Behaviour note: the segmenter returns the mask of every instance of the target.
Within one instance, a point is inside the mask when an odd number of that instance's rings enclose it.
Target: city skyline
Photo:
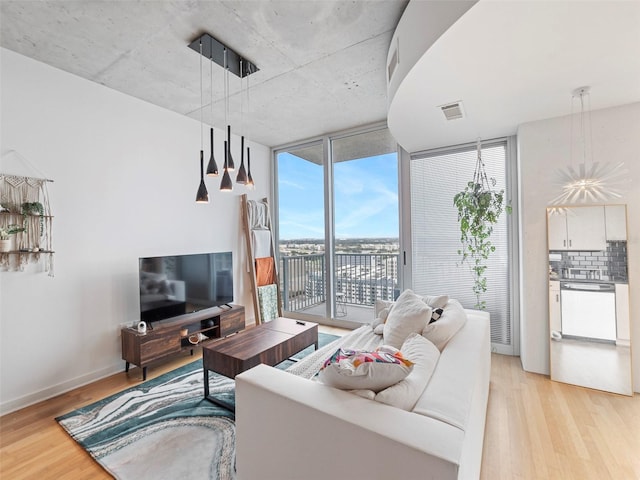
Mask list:
[[[395,238],[399,237],[397,153],[387,154],[334,163],[334,184],[335,236],[340,239]],[[324,170],[322,166],[306,160],[287,152],[278,155],[279,219],[280,239],[285,240],[308,239],[323,239],[325,231],[324,224]]]

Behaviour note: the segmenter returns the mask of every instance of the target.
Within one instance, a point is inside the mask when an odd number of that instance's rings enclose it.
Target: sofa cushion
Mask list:
[[[371,325],[373,329],[374,328],[385,323],[388,317],[388,315],[395,302],[379,300],[377,299],[374,304],[374,320]]]
[[[412,370],[413,363],[405,358],[399,350],[383,346],[373,352],[340,348],[327,360],[318,375],[318,381],[337,388],[351,390],[370,390],[377,392],[404,379]]]
[[[422,331],[422,335],[432,342],[441,352],[448,342],[460,329],[465,323],[467,319],[466,313],[460,304],[456,300],[450,299],[439,318],[425,326]]]
[[[423,301],[434,309],[443,308],[445,307],[449,300],[449,295],[439,295],[437,296],[427,295],[423,297]]]
[[[375,300],[374,309],[374,320],[371,325],[374,330],[378,325],[382,325],[386,322],[388,315],[395,303],[394,301]],[[432,308],[432,313],[431,322],[438,320],[442,312],[442,310],[446,305],[449,300],[449,295],[439,295],[435,296],[431,295],[422,296],[423,301]]]
[[[400,295],[395,304],[389,313],[386,323],[384,324],[383,337],[385,344],[400,348],[407,337],[412,333],[420,333],[428,323],[431,316],[431,308],[417,295],[411,290],[407,289]]]
[[[413,410],[414,406],[425,389],[437,365],[440,354],[440,352],[430,341],[418,334],[412,332],[402,346],[401,351],[405,357],[413,362],[413,368],[411,372],[408,376],[396,384],[389,387],[381,391],[375,396],[375,400],[389,405],[409,411]]]
[[[478,395],[486,397],[489,386],[490,365],[491,361],[489,315],[474,317],[470,316],[468,320],[460,330],[449,342],[442,352],[434,373],[425,390],[414,408],[413,412],[439,420],[466,431],[474,411],[474,396]]]

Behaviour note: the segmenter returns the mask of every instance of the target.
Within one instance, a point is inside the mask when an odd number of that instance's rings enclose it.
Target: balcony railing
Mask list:
[[[398,288],[398,254],[335,254],[336,292],[341,294],[339,299],[346,304],[372,307],[376,299],[391,300],[397,296]],[[326,302],[326,284],[327,276],[324,253],[294,256],[281,256],[280,265],[280,279],[285,311],[299,311]]]

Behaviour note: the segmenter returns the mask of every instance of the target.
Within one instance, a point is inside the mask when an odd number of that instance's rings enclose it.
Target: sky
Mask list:
[[[336,163],[334,167],[335,219],[336,238],[373,238],[390,237],[397,238],[399,234],[398,209],[398,186],[397,153],[383,155]],[[324,238],[324,194],[323,167],[295,156],[289,153],[280,153],[278,157],[278,171],[279,219],[280,239],[285,240],[304,238]]]

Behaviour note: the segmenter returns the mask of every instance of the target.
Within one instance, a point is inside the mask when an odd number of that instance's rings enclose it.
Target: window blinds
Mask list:
[[[476,298],[472,290],[473,277],[467,264],[460,265],[460,233],[456,210],[452,198],[465,187],[466,183],[472,180],[477,156],[476,145],[431,152],[421,152],[412,156],[410,166],[412,261],[412,283],[414,292],[424,295],[448,294],[452,298],[458,299],[465,308],[475,308]],[[494,228],[491,240],[496,249],[489,258],[486,274],[487,280],[487,291],[483,296],[491,316],[491,339],[494,344],[511,345],[511,338],[509,286],[507,213],[503,213]],[[482,158],[489,178],[496,178],[496,190],[506,189],[506,159],[507,145],[506,140],[483,145]]]

